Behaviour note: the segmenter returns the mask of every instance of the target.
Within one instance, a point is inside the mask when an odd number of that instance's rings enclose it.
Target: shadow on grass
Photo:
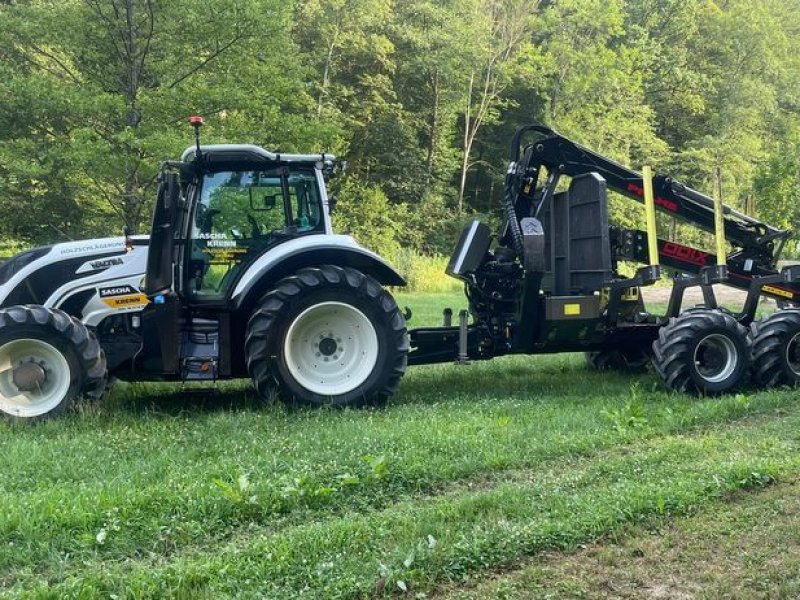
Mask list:
[[[654,373],[598,372],[587,368],[582,355],[563,355],[505,357],[464,366],[446,364],[411,368],[400,387],[399,394],[392,404],[430,403],[463,398],[495,398],[512,397],[525,400],[562,401],[569,398],[604,397],[609,399],[627,396],[632,386],[636,385],[643,390],[663,391]]]
[[[276,402],[270,403],[260,398],[246,380],[226,382],[218,387],[183,387],[177,383],[119,383],[97,409],[120,414],[148,414],[170,416],[181,416],[189,414],[272,409],[281,406]]]
[[[609,401],[627,399],[632,385],[637,385],[646,390],[656,387],[657,381],[652,375],[589,371],[581,355],[550,355],[546,356],[515,356],[474,363],[464,367],[447,364],[411,367],[407,372],[396,395],[385,405],[387,409],[486,399],[512,399],[526,402],[557,403],[583,403],[587,397],[602,397]],[[118,383],[110,394],[98,405],[80,402],[73,412],[85,416],[151,416],[178,417],[229,412],[259,412],[285,416],[339,410],[285,405],[277,395],[267,400],[260,398],[247,379],[219,383],[217,388],[195,385],[184,388],[178,383]],[[376,408],[366,407],[360,411],[369,412]]]

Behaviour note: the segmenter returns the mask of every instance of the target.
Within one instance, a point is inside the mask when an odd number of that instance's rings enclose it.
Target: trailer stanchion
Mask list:
[[[646,227],[648,238],[648,244],[649,262],[650,266],[659,266],[658,240],[657,236],[656,221],[655,204],[653,188],[653,178],[651,166],[644,166],[642,171],[646,216]]]
[[[724,207],[722,193],[721,171],[718,166],[715,170],[714,201],[714,219],[715,237],[717,261],[717,267],[727,267],[727,260],[724,218]]]

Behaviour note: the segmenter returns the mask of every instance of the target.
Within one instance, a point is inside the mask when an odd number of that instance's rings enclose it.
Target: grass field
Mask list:
[[[788,535],[797,549],[797,476],[800,471],[800,406],[793,391],[754,392],[714,399],[694,399],[665,393],[653,375],[628,376],[588,372],[580,355],[541,357],[511,357],[465,367],[443,365],[411,368],[396,398],[384,409],[368,411],[287,410],[277,406],[261,407],[245,382],[231,384],[212,394],[182,394],[171,386],[120,385],[102,407],[82,406],[64,419],[34,426],[0,423],[0,594],[9,597],[56,598],[366,598],[393,594],[415,598],[471,598],[620,597],[603,582],[626,574],[648,584],[624,588],[629,597],[690,597],[701,589],[704,597],[730,597],[731,579],[714,574],[731,565],[725,556],[707,560],[709,577],[686,576],[676,594],[636,596],[649,585],[669,586],[669,565],[690,570],[721,527],[720,552],[758,551],[763,562],[788,568],[760,568],[752,561],[737,570],[747,597],[763,597],[764,590],[779,590],[772,596],[797,597],[797,561],[790,562],[778,540]],[[462,307],[458,296],[397,297],[415,311],[411,326],[438,323],[442,306]],[[763,497],[774,508],[759,512]]]

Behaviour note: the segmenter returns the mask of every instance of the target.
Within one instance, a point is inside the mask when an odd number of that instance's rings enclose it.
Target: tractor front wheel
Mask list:
[[[79,321],[61,311],[38,306],[14,306],[0,311],[0,413],[9,418],[30,420],[50,417],[63,412],[77,396],[82,395],[96,399],[102,395],[106,380],[106,363],[105,356],[95,336]]]
[[[264,297],[249,322],[246,339],[246,355],[248,370],[260,395],[268,398],[277,385],[280,398],[290,403],[355,407],[380,403],[395,392],[407,365],[408,342],[405,321],[393,299],[376,280],[353,269],[333,266],[303,269],[279,282],[275,289]]]
[[[688,311],[673,319],[659,331],[659,337],[653,344],[653,365],[662,378],[667,388],[680,392],[704,395],[714,395],[733,391],[745,381],[750,363],[750,344],[746,329],[730,313],[719,310],[704,309]]]

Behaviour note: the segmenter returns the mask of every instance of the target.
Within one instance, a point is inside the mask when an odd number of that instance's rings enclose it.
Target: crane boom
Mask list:
[[[637,202],[644,203],[644,183],[642,174],[579,144],[546,126],[535,124],[519,128],[512,139],[508,186],[510,181],[514,189],[512,196],[517,214],[535,216],[554,196],[560,177],[565,176],[572,178],[589,173],[597,173],[605,179],[608,188]],[[791,231],[777,228],[725,205],[724,210],[724,233],[733,250],[727,257],[730,275],[729,284],[747,290],[754,276],[773,275],[777,273],[777,261]],[[653,181],[655,209],[712,234],[715,230],[714,202],[711,198],[667,175],[656,174]],[[696,273],[701,267],[716,265],[716,259],[712,253],[674,242],[658,239],[659,255],[664,265],[683,272]],[[783,284],[769,287],[764,293],[785,300],[800,301],[800,284]],[[639,230],[617,230],[636,238],[636,247],[647,248],[647,233]],[[646,252],[633,251],[627,259],[647,263]],[[523,146],[522,141],[525,134],[534,134],[534,139]],[[536,184],[543,175],[544,185],[537,189]]]

